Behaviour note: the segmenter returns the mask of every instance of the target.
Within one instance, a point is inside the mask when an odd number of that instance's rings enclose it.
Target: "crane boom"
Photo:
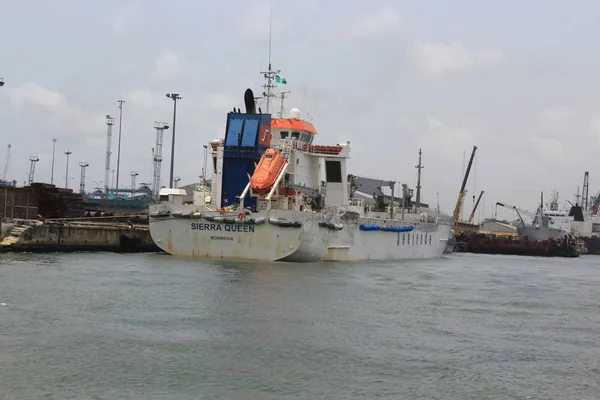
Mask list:
[[[475,214],[482,197],[485,192],[485,190],[481,190],[480,194],[476,202],[467,222],[467,223],[471,224],[473,219],[474,219]]]
[[[532,218],[535,217],[535,214],[525,210],[515,207],[517,206],[508,205],[497,201],[496,206],[506,207],[505,208],[517,211],[518,212]]]
[[[477,146],[474,146],[465,174],[461,188],[453,214],[453,219],[454,223],[457,223],[459,219],[460,213],[462,209],[463,201],[466,194],[466,186],[468,179],[469,175],[477,148]]]

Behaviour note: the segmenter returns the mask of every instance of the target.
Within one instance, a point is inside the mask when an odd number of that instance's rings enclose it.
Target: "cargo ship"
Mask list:
[[[177,256],[246,259],[272,261],[342,261],[420,259],[439,257],[447,250],[450,236],[450,221],[420,202],[420,184],[417,183],[416,205],[411,200],[412,192],[405,183],[401,185],[402,198],[395,197],[395,182],[356,177],[345,172],[351,149],[350,142],[332,145],[312,144],[318,132],[313,124],[302,119],[298,109],[292,108],[287,116],[272,117],[267,107],[266,114],[256,109],[255,96],[248,88],[244,96],[246,109],[244,113],[238,109],[228,113],[224,140],[212,142],[214,170],[210,191],[194,197],[194,204],[184,205],[185,190],[179,189],[160,189],[160,203],[150,206],[150,232],[155,243],[167,253]],[[265,75],[268,101],[276,73],[270,69]],[[373,195],[374,206],[356,195],[356,191]],[[380,187],[390,188],[391,196],[382,193]]]

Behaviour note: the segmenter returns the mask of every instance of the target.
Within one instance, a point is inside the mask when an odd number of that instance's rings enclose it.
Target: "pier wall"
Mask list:
[[[160,251],[151,238],[148,226],[139,226],[123,224],[77,223],[43,223],[35,221],[23,221],[15,223],[9,235],[0,242],[1,251],[55,252],[90,251],[139,252],[147,252]]]

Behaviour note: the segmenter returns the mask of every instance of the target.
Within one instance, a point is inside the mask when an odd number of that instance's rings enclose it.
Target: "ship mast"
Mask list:
[[[417,185],[416,190],[417,188],[416,197],[416,209],[420,211],[421,185],[421,170],[425,167],[422,165],[421,158],[422,152],[420,148],[419,150],[419,159],[418,164],[415,168],[419,169],[418,170],[418,176]]]
[[[271,92],[277,86],[273,83],[276,74],[277,76],[281,71],[272,69],[271,59],[272,41],[272,4],[270,10],[269,29],[268,62],[268,70],[260,73],[264,75],[264,78],[268,81],[263,86],[264,89],[263,96],[266,97],[266,111],[267,115],[270,111],[271,98],[276,96]]]

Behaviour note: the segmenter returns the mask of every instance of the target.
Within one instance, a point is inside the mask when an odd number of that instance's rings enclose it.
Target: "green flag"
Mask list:
[[[276,83],[287,84],[287,79],[277,74],[275,76],[275,81]]]

